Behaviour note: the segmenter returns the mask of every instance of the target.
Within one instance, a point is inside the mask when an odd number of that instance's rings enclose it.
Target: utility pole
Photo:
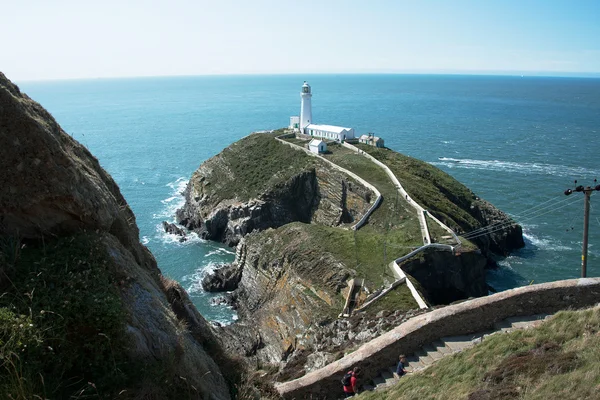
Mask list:
[[[576,186],[574,190],[570,189],[565,190],[565,195],[569,195],[575,192],[582,192],[584,195],[584,224],[583,235],[582,256],[581,277],[585,279],[587,272],[587,263],[588,243],[589,221],[590,199],[591,195],[593,191],[600,191],[600,185],[596,185],[597,181],[598,180],[594,179],[595,187],[588,186],[584,188],[584,186],[580,185]],[[574,180],[575,184],[577,184],[577,180]]]

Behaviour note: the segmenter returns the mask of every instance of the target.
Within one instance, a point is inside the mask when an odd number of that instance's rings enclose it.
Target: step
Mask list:
[[[381,372],[381,377],[385,380],[385,384],[388,386],[391,386],[395,384],[398,380],[399,379],[395,377],[393,373],[388,370],[385,370]]]
[[[375,390],[375,386],[370,385],[368,384],[364,384],[366,385],[362,385],[362,389],[365,391],[371,391]]]
[[[436,347],[432,344],[427,344],[429,345],[423,346],[423,350],[427,353],[427,355],[435,361],[436,361],[440,359],[444,356],[444,354],[438,351]]]
[[[453,350],[448,347],[443,341],[439,340],[436,341],[431,344],[435,347],[437,352],[442,353],[440,354],[445,355],[453,353]]]
[[[445,344],[448,347],[454,352],[463,350],[463,349],[471,347],[479,341],[483,336],[483,334],[478,333],[476,334],[463,335],[448,337],[444,337],[441,339]]]
[[[374,386],[379,387],[385,385],[385,379],[384,379],[379,375],[372,379]]]
[[[522,316],[510,317],[493,325],[495,329],[502,331],[511,331],[515,329],[523,329],[531,327],[537,326],[543,322],[550,314],[536,314],[538,315]]]
[[[432,357],[428,356],[426,352],[422,349],[421,349],[415,353],[419,358],[419,361],[424,365],[431,365],[434,361],[434,359]]]
[[[549,314],[538,314],[530,316],[522,317],[511,317],[506,319],[506,321],[511,321],[512,327],[518,329],[522,329],[537,326],[546,320],[549,316]]]
[[[407,364],[404,368],[408,371],[412,371],[424,368],[425,366],[419,359],[419,357],[413,356],[409,356],[411,357],[407,357],[408,366]]]

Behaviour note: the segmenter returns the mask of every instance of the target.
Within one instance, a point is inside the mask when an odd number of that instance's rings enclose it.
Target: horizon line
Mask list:
[[[115,76],[81,77],[48,78],[34,79],[16,79],[17,82],[47,82],[70,81],[106,80],[164,78],[218,77],[267,76],[304,76],[327,75],[419,75],[442,76],[454,75],[455,76],[481,76],[514,77],[537,77],[560,78],[600,78],[600,72],[540,71],[520,71],[516,70],[504,71],[496,71],[492,70],[486,71],[454,71],[450,70],[442,71],[432,71],[356,71],[334,72],[309,72],[305,73],[299,72],[229,73],[214,73],[192,74],[168,75],[127,75]],[[4,74],[8,79],[12,79]]]

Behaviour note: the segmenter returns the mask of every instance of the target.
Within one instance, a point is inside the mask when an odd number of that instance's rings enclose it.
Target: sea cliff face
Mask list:
[[[355,346],[370,340],[418,312],[418,307],[406,286],[401,286],[371,308],[347,320],[338,320],[351,278],[364,278],[360,296],[374,296],[393,280],[386,263],[385,242],[390,223],[396,231],[395,238],[404,238],[410,243],[420,236],[414,215],[384,197],[383,204],[358,233],[347,229],[368,207],[373,195],[363,187],[301,152],[280,144],[269,134],[254,134],[236,143],[203,164],[193,176],[185,192],[186,204],[178,214],[181,223],[207,238],[238,245],[235,262],[217,274],[212,286],[210,276],[204,280],[206,287],[237,288],[229,299],[237,308],[240,319],[235,325],[221,328],[220,340],[231,353],[245,355],[253,366],[278,365],[274,379],[283,380],[292,378],[337,359]],[[465,246],[457,252],[426,252],[402,265],[431,304],[444,304],[461,299],[486,295],[485,268],[492,263],[488,256],[493,252],[503,254],[519,246],[520,227],[513,224],[509,217],[433,166],[385,149],[379,155],[396,168],[395,173],[405,173],[409,193],[423,203],[430,212],[457,230],[466,232],[491,224],[501,224],[506,228]],[[337,157],[351,167],[378,169],[361,157],[357,160],[339,153]],[[263,172],[265,166],[254,159],[261,147],[270,148],[268,175]],[[392,241],[387,249],[389,263],[398,251]],[[386,188],[384,178],[372,171],[382,193]],[[255,175],[264,176],[264,181],[249,182]],[[446,235],[445,231],[435,231],[434,237]]]
[[[4,340],[23,333],[12,330],[13,320],[26,319],[31,329],[19,340],[30,345],[2,355],[2,359],[21,368],[19,376],[4,368],[0,373],[1,392],[17,396],[11,391],[17,387],[20,395],[32,398],[52,393],[60,397],[77,393],[87,396],[90,390],[96,395],[113,398],[122,393],[132,398],[171,398],[184,391],[193,398],[229,399],[229,388],[219,368],[207,351],[211,342],[216,342],[210,327],[194,308],[183,289],[176,283],[162,277],[152,254],[140,242],[134,215],[114,182],[90,152],[64,132],[49,113],[0,73],[0,192],[0,288],[2,293],[0,330],[8,335]]]
[[[253,134],[232,145],[216,156],[204,162],[193,175],[184,192],[186,203],[177,213],[178,221],[187,228],[196,232],[203,238],[223,242],[233,246],[248,233],[282,226],[292,222],[317,223],[333,226],[347,226],[360,219],[375,197],[370,191],[339,172],[326,167],[323,163],[277,142],[271,137],[264,134]]]
[[[268,133],[247,137],[206,162],[196,171],[185,192],[186,204],[178,214],[182,223],[207,238],[233,244],[238,242],[235,262],[214,278],[214,287],[237,288],[230,299],[237,307],[241,321],[223,329],[219,337],[231,353],[246,355],[252,365],[279,365],[275,380],[290,379],[334,360],[353,347],[372,339],[414,314],[418,308],[406,287],[400,287],[392,298],[349,320],[338,320],[337,316],[343,309],[348,279],[366,277],[363,265],[372,252],[362,256],[357,253],[357,243],[363,242],[362,249],[369,249],[369,244],[371,230],[375,237],[386,229],[385,225],[396,208],[388,205],[359,236],[343,229],[360,217],[360,210],[366,209],[373,195],[335,171],[305,158],[304,153],[280,146]],[[504,254],[521,245],[520,227],[513,224],[509,217],[433,166],[384,149],[380,156],[397,168],[395,173],[405,173],[411,195],[423,202],[430,212],[457,230],[467,232],[482,226],[501,224],[505,228],[477,240],[459,252],[427,252],[402,264],[429,302],[433,304],[445,304],[460,299],[486,295],[488,290],[485,280],[485,268],[493,262],[487,256],[492,253]],[[261,186],[236,183],[262,171],[249,154],[256,154],[261,146],[270,147],[273,154],[268,171],[279,180]],[[380,290],[373,274],[363,282],[366,293]],[[396,225],[410,224],[408,215],[392,221]],[[298,157],[290,162],[281,161],[288,157]],[[211,278],[204,280],[210,286]]]

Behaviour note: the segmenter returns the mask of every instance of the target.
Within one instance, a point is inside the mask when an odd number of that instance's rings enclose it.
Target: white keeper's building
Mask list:
[[[321,138],[333,141],[342,142],[348,139],[355,139],[355,132],[353,128],[349,128],[331,125],[312,124],[312,112],[311,101],[312,95],[310,85],[305,81],[302,87],[301,94],[301,105],[300,116],[294,116],[290,117],[290,123],[289,128],[301,133],[317,138]]]

